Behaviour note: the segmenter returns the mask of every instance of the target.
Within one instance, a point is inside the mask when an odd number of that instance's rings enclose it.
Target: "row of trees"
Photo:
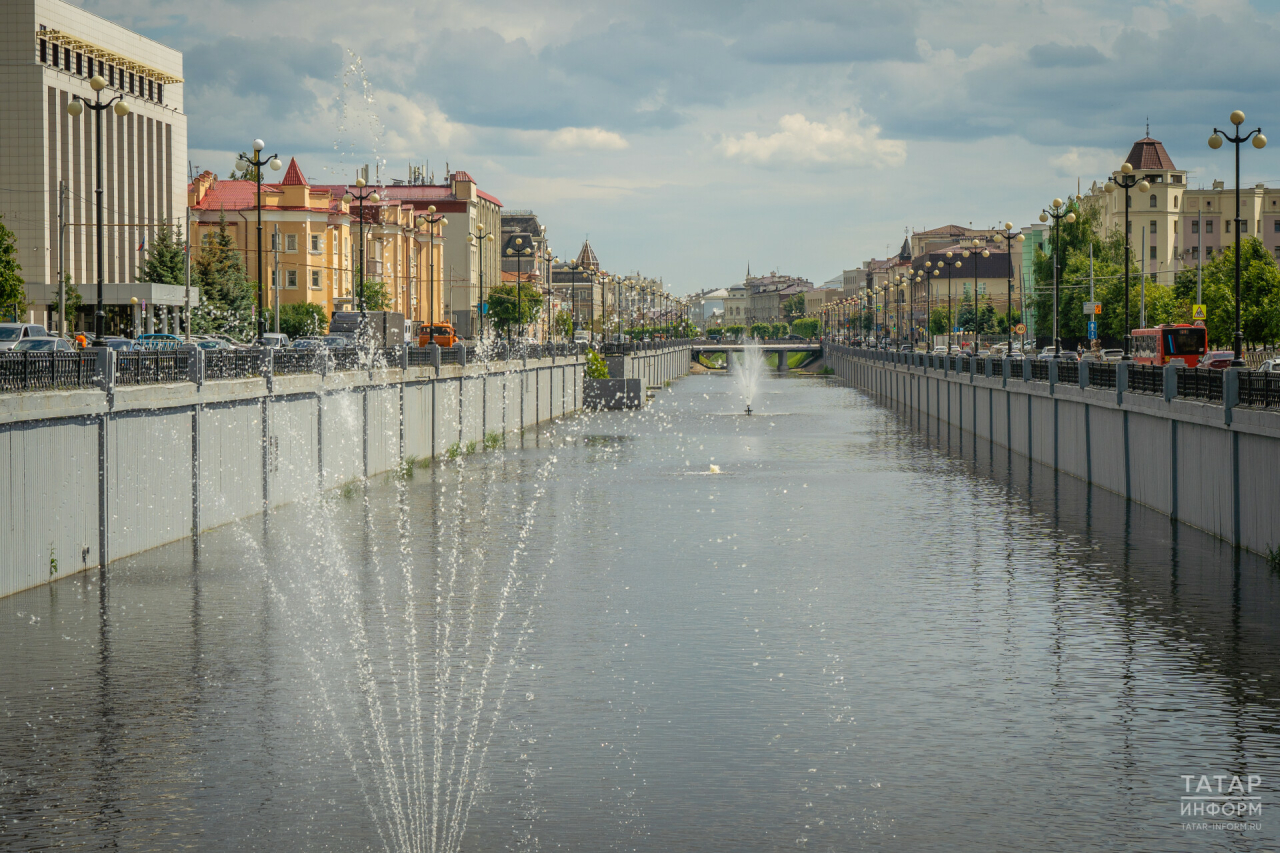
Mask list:
[[[1127,332],[1124,319],[1124,236],[1120,228],[1102,235],[1100,212],[1091,205],[1075,204],[1076,222],[1060,225],[1059,334],[1065,340],[1086,339],[1088,317],[1083,312],[1083,303],[1089,299],[1090,247],[1093,255],[1094,300],[1102,303],[1102,314],[1098,316],[1100,336],[1120,341]],[[1280,342],[1280,269],[1264,245],[1256,237],[1241,237],[1241,328],[1248,347]],[[1145,327],[1166,323],[1190,323],[1196,296],[1196,267],[1180,269],[1171,284],[1148,274],[1144,284],[1137,259],[1131,257],[1129,329],[1142,327],[1142,305],[1145,296]],[[1230,348],[1234,333],[1234,245],[1228,245],[1201,266],[1203,302],[1206,306],[1209,341],[1214,348]],[[1037,291],[1033,306],[1036,325],[1041,337],[1053,334],[1053,266],[1052,231],[1049,256],[1037,248],[1034,260]]]

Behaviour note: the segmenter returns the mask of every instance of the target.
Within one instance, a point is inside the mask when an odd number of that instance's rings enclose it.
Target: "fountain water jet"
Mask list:
[[[764,357],[758,339],[751,338],[746,341],[742,354],[729,353],[729,358],[734,360],[734,369],[732,375],[737,386],[743,397],[746,415],[752,414],[751,405],[756,394],[765,369]]]

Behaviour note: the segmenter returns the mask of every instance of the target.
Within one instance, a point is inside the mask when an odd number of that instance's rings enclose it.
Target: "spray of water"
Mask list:
[[[763,376],[765,368],[764,358],[758,339],[752,338],[747,340],[742,353],[731,353],[729,357],[733,359],[732,377],[743,398],[744,403],[749,409],[753,402]]]

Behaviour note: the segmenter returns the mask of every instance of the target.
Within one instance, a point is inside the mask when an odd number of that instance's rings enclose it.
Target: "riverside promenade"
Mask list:
[[[353,351],[279,350],[38,353],[0,353],[0,456],[7,460],[9,474],[0,484],[0,514],[8,523],[6,547],[0,550],[0,597],[227,524],[349,483],[431,459],[471,452],[501,437],[583,409],[586,354],[573,345],[532,346],[516,358],[482,361],[468,348],[401,347],[362,356]],[[688,372],[686,343],[637,344],[628,355],[630,369],[656,385]]]
[[[962,357],[876,351],[828,344],[824,356],[838,377],[911,416],[922,430],[934,431],[946,426],[960,429],[975,456],[993,454],[999,448],[1120,495],[1263,556],[1280,547],[1280,385],[1275,378],[1246,371],[1185,370],[1134,364]]]

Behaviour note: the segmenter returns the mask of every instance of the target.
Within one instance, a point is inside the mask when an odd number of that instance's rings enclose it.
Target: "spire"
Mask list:
[[[282,186],[309,186],[295,159],[291,157],[288,168],[281,183]]]
[[[584,240],[582,248],[577,258],[577,262],[580,266],[590,268],[595,270],[599,270],[599,261],[588,240]]]

